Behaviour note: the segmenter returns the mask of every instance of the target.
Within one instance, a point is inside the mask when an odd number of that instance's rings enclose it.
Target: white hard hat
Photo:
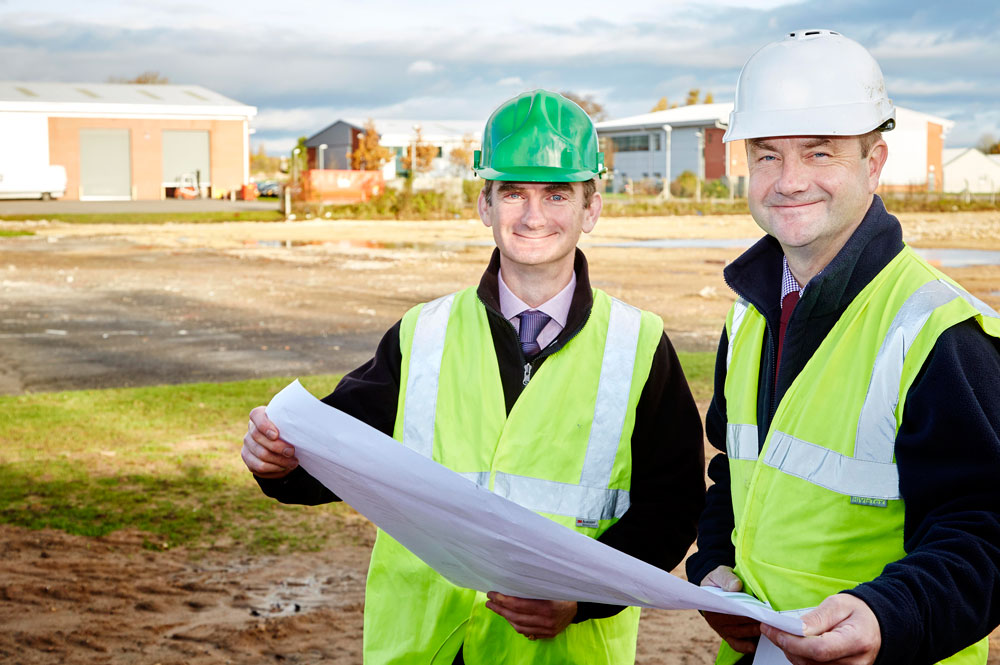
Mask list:
[[[869,52],[858,43],[831,30],[803,30],[789,33],[785,38],[762,47],[745,63],[737,82],[735,103],[723,141],[756,138],[803,135],[861,135],[877,128],[890,129],[894,126],[895,108],[887,95],[881,69]]]

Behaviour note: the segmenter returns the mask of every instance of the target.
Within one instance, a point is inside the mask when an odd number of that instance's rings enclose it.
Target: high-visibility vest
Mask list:
[[[596,538],[628,510],[631,478],[631,440],[637,405],[663,331],[662,319],[595,291],[592,312],[584,328],[538,368],[507,415],[497,359],[486,311],[473,288],[412,308],[404,317],[400,326],[401,384],[394,436],[398,441],[486,488],[569,528]],[[485,594],[453,585],[379,529],[369,569],[364,620],[364,658],[366,665],[430,663],[450,665],[461,647],[466,664],[634,663],[639,609],[631,606],[615,616],[572,624],[556,638],[530,641],[515,631],[505,619],[485,607]]]
[[[765,318],[742,298],[732,307],[726,322],[729,345],[725,391],[727,410],[727,444],[735,525],[736,572],[747,590],[779,611],[813,607],[829,596],[879,577],[884,566],[903,557],[904,510],[894,453],[895,437],[903,418],[906,395],[943,330],[973,317],[989,335],[1000,337],[1000,316],[906,247],[856,296],[782,397],[758,455],[757,403],[761,350],[766,330]],[[947,659],[946,663],[985,664],[989,643],[986,639]],[[740,656],[723,642],[717,663],[733,663]]]

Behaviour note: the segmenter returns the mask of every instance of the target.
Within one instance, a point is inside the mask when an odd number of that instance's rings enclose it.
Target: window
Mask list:
[[[644,135],[616,136],[611,138],[616,152],[649,151],[650,143],[648,134]]]
[[[658,132],[652,135],[653,141],[653,146],[652,151],[661,151],[661,136]]]

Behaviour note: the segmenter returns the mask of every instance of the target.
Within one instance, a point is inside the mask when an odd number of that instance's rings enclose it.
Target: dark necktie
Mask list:
[[[540,311],[534,310],[525,310],[520,314],[519,331],[520,344],[523,352],[526,357],[535,356],[540,350],[540,346],[536,340],[539,334],[551,318],[546,314]]]
[[[776,366],[775,383],[777,380],[778,369],[780,365],[784,338],[788,322],[793,311],[799,299],[799,291],[793,290],[784,296],[782,303],[778,341]]]

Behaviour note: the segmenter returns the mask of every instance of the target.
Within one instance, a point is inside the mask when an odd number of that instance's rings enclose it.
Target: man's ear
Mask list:
[[[584,211],[583,223],[581,228],[584,233],[590,233],[595,227],[601,212],[603,205],[603,199],[600,193],[595,191],[591,198],[590,205]]]
[[[867,173],[869,181],[869,187],[870,193],[874,193],[879,185],[880,175],[887,160],[888,152],[888,147],[883,139],[879,139],[872,147],[866,159]]]
[[[489,228],[493,225],[489,215],[489,209],[490,205],[486,202],[485,192],[481,190],[477,202],[477,210],[484,225]],[[492,183],[488,186],[492,187]]]

